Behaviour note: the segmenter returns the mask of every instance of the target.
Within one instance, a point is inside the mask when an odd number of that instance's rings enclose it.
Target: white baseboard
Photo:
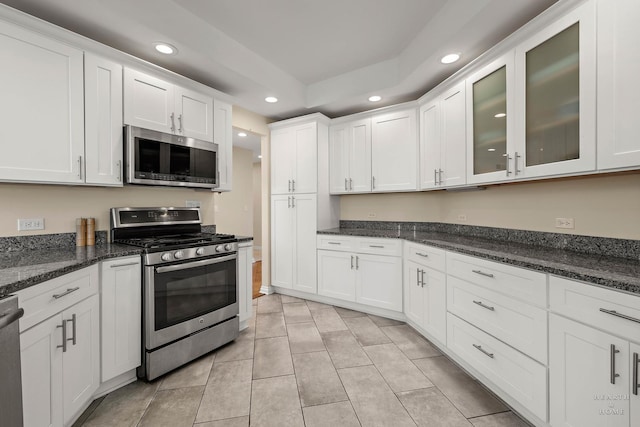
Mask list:
[[[260,293],[268,295],[276,292],[274,287],[273,286],[265,285],[263,284],[260,288]]]

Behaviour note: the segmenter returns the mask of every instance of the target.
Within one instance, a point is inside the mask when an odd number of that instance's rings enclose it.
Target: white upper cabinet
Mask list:
[[[233,161],[232,130],[232,107],[230,104],[214,99],[213,106],[214,111],[213,113],[214,125],[213,129],[214,135],[213,140],[218,146],[219,187],[214,191],[231,191],[232,187]]]
[[[84,107],[83,84],[83,51],[27,30],[19,26],[0,21],[0,51],[2,55],[2,65],[0,69],[0,92],[4,101],[0,103],[0,115],[4,123],[0,128],[0,140],[2,144],[2,152],[0,156],[0,180],[11,181],[64,183],[78,184],[84,182]]]
[[[598,102],[598,150],[597,165],[600,170],[640,166],[640,139],[637,135],[636,122],[636,115],[640,107],[640,80],[638,74],[640,67],[640,50],[637,45],[640,38],[640,26],[637,21],[640,14],[640,3],[636,0],[619,0],[613,1],[599,0],[598,5],[598,92],[597,96]]]
[[[415,108],[377,115],[372,118],[371,166],[372,172],[372,192],[408,191],[417,189],[418,152],[417,129],[417,112]]]
[[[513,178],[559,175],[593,171],[596,165],[596,36],[595,1],[589,1],[567,14],[528,39],[517,47],[515,53],[515,79],[516,119],[515,138],[523,144],[507,156],[513,156]]]
[[[91,184],[123,186],[122,168],[123,147],[122,88],[122,65],[87,53],[85,57],[84,75],[85,81],[85,121],[86,183]]]
[[[316,121],[276,129],[271,132],[271,178],[272,194],[307,193],[313,193],[317,192],[318,179],[317,175],[318,167],[317,143],[318,139]]]
[[[124,73],[124,123],[130,125],[194,138],[206,141],[213,142],[213,98],[173,84],[161,79],[126,67]]]
[[[467,179],[469,183],[495,182],[513,179],[513,155],[517,150],[513,133],[515,120],[513,94],[514,96],[514,52],[511,51],[467,78],[466,85],[468,95],[467,110],[467,137],[469,142],[467,148]]]
[[[466,184],[466,152],[465,86],[463,82],[453,87],[434,100],[423,105],[420,109],[420,189],[441,188]]]
[[[367,118],[331,126],[329,147],[330,155],[330,194],[336,194],[371,192],[371,119]]]

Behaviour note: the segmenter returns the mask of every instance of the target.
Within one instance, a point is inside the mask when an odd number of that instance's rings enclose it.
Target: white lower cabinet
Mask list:
[[[141,276],[142,271],[140,256],[108,260],[101,264],[101,357],[101,381],[105,382],[140,366],[141,362],[141,315],[142,299]]]
[[[431,336],[442,343],[446,343],[446,277],[444,273],[427,267],[422,264],[412,261],[405,261],[404,292],[404,305],[405,315],[423,329]]]
[[[350,238],[342,236],[335,238],[329,238],[325,236],[318,236],[318,294],[338,299],[345,300],[394,311],[402,311],[402,272],[401,241],[386,239]]]
[[[252,250],[252,242],[243,242],[238,244],[237,265],[237,281],[239,290],[238,294],[239,312],[239,320],[241,324],[241,330],[244,326],[243,323],[253,316],[252,303],[252,286],[253,282],[252,269],[252,261],[253,257]]]
[[[22,389],[24,422],[25,427],[54,426],[69,425],[92,398],[99,385],[99,295],[93,295],[29,329],[21,334]]]

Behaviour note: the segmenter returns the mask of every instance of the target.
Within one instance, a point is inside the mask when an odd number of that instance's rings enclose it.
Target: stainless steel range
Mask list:
[[[239,330],[238,310],[237,259],[237,242],[234,235],[202,233],[200,211],[196,208],[157,207],[153,208],[111,208],[111,241],[118,243],[143,247],[143,362],[138,371],[138,377],[152,380],[236,338]]]

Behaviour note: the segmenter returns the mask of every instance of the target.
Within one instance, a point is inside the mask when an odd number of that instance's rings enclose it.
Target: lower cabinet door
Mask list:
[[[424,268],[419,264],[412,261],[405,261],[404,278],[405,283],[404,290],[404,312],[407,317],[421,327],[424,327],[424,314],[425,308],[424,289],[421,285],[421,270]]]
[[[271,197],[271,275],[272,285],[289,289],[293,289],[293,268],[295,235],[293,217],[294,219],[294,212],[291,206],[291,196],[277,195]]]
[[[435,338],[444,344],[446,340],[447,329],[446,324],[446,275],[442,272],[423,267],[421,273],[421,281],[424,292],[424,329]]]
[[[293,267],[294,273],[293,289],[313,294],[317,294],[317,256],[316,252],[317,240],[317,199],[315,194],[298,194],[292,197],[292,208],[295,218],[295,229],[294,233],[295,243],[295,249],[293,255]]]
[[[252,262],[253,257],[251,244],[240,244],[238,251],[238,259],[237,257],[238,273],[237,282],[239,290],[239,321],[241,322],[251,318],[253,314],[252,309],[252,295],[253,291]]]
[[[518,402],[543,421],[547,421],[547,370],[545,366],[540,364],[456,316],[449,313],[447,317],[447,347],[498,387],[503,393]]]
[[[355,281],[355,255],[347,252],[343,252],[323,250],[317,250],[318,262],[318,294],[347,301],[356,301]]]
[[[62,360],[63,381],[62,386],[64,423],[66,426],[74,416],[78,414],[85,404],[91,400],[99,385],[100,362],[99,347],[100,332],[99,327],[99,296],[95,295],[64,311],[61,318],[66,321],[67,351],[63,353]]]
[[[355,259],[356,273],[356,301],[360,303],[395,311],[402,311],[402,258],[398,257],[363,254],[357,254]]]
[[[141,364],[141,312],[142,300],[141,277],[141,258],[137,256],[104,261],[101,266],[101,381],[105,382],[137,367]]]
[[[565,318],[551,314],[549,324],[550,334],[549,338],[550,402],[550,424],[555,427],[630,427],[629,406],[629,342]]]
[[[62,374],[62,364],[63,350],[57,347],[62,345],[62,315],[56,315],[24,332],[20,335],[21,359],[21,371],[24,427],[56,427],[63,425]]]
[[[631,362],[631,370],[630,368],[632,382],[631,386],[630,403],[630,426],[640,426],[640,345],[635,344],[631,344],[630,348]],[[634,386],[633,381],[636,385]]]

